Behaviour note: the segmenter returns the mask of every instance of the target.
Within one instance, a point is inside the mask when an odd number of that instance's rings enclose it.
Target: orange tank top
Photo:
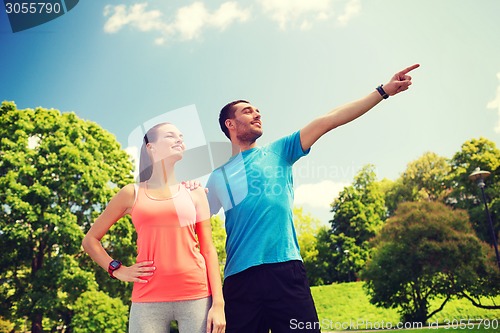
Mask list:
[[[206,265],[204,258],[200,253],[195,231],[196,217],[196,210],[189,191],[183,186],[179,185],[178,192],[168,199],[155,199],[146,192],[145,183],[141,183],[136,189],[136,199],[131,212],[132,220],[137,232],[137,262],[146,261],[153,261],[156,269],[151,277],[145,277],[149,283],[133,283],[132,302],[165,302],[197,299],[207,297],[211,294],[209,286]]]

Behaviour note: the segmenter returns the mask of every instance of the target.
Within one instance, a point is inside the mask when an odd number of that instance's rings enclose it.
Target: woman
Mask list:
[[[129,320],[129,333],[168,333],[171,320],[177,320],[180,333],[213,332],[224,332],[225,328],[224,305],[217,254],[212,239],[208,202],[203,188],[199,187],[192,192],[176,181],[174,169],[175,163],[182,159],[185,148],[182,133],[171,123],[162,123],[153,127],[146,133],[141,151],[139,184],[129,184],[124,187],[114,196],[83,239],[83,247],[93,260],[109,272],[110,277],[129,282],[134,282]],[[137,245],[138,253],[136,263],[128,267],[121,264],[117,258],[111,258],[101,245],[101,239],[115,222],[126,214],[130,214],[137,233]]]

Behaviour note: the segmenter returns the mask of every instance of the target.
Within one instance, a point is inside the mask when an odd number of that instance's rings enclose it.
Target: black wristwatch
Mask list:
[[[117,260],[113,260],[109,263],[108,270],[109,276],[114,279],[116,279],[116,278],[113,274],[113,272],[120,268],[122,265],[123,264],[119,261]]]
[[[383,88],[383,84],[379,85],[376,89],[382,97],[383,99],[387,99],[389,96],[385,91]]]

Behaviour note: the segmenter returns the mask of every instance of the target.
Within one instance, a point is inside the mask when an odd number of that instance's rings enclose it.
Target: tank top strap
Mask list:
[[[135,189],[134,196],[134,206],[137,201],[138,196],[139,192],[140,184],[134,183],[134,191]]]

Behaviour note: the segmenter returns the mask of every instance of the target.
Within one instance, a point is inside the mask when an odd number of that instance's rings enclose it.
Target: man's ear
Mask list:
[[[234,123],[232,119],[226,119],[225,122],[225,126],[229,129],[235,128],[234,127]]]

